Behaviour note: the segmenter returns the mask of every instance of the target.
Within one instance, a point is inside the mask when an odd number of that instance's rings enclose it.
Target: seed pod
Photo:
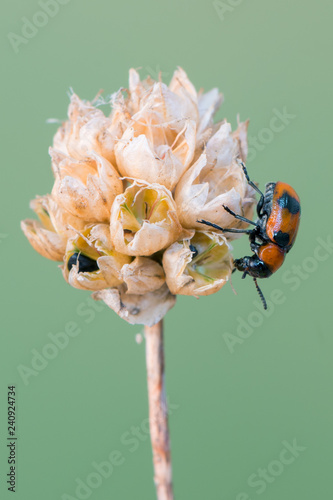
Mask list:
[[[69,284],[76,288],[90,290],[100,290],[109,287],[120,285],[123,281],[121,272],[123,265],[131,263],[131,258],[125,255],[120,254],[114,250],[111,242],[109,225],[105,224],[100,224],[93,226],[89,226],[83,231],[78,233],[73,237],[68,240],[64,262],[62,269],[64,277]]]
[[[95,300],[102,300],[122,318],[131,324],[139,324],[148,326],[152,326],[160,321],[171,308],[175,305],[176,297],[171,294],[165,283],[161,288],[153,292],[150,292],[143,295],[133,294],[126,293],[126,286],[122,285],[117,288],[110,288],[96,292],[92,295]]]
[[[171,293],[175,294],[201,296],[199,295],[209,295],[218,291],[228,280],[233,268],[229,245],[224,237],[212,232],[197,231],[189,238],[177,242],[172,245],[164,252],[163,259],[163,266],[166,276],[166,281]]]
[[[43,256],[52,260],[58,261],[62,261],[65,253],[68,238],[73,234],[75,230],[81,230],[84,226],[86,222],[75,217],[64,209],[60,208],[50,195],[46,195],[32,200],[30,204],[31,209],[37,214],[39,221],[28,219],[21,222],[21,227],[25,235],[35,250]]]
[[[115,248],[119,252],[129,255],[142,256],[149,256],[156,252],[165,248],[177,239],[180,234],[182,229],[177,216],[176,207],[171,194],[165,187],[157,184],[151,184],[140,181],[134,181],[132,185],[128,187],[122,195],[118,195],[113,204],[111,214],[111,238]]]
[[[50,153],[52,160],[52,165],[56,180],[52,192],[53,197],[59,204],[73,215],[90,222],[104,222],[109,221],[111,206],[115,198],[123,189],[123,185],[119,175],[111,164],[104,158],[92,152],[90,153],[90,157],[83,161],[77,161],[56,151],[51,148]]]

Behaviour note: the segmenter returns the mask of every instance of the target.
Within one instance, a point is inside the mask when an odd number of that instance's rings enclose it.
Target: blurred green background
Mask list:
[[[175,500],[252,500],[260,497],[266,500],[330,498],[332,469],[332,296],[333,230],[330,215],[332,204],[332,169],[330,164],[332,64],[332,3],[328,0],[313,1],[231,0],[215,2],[201,0],[135,1],[120,2],[63,0],[35,34],[24,41],[8,33],[21,36],[25,18],[43,24],[38,0],[13,0],[2,5],[1,21],[2,42],[1,119],[2,160],[0,249],[2,264],[0,376],[0,498],[12,498],[7,489],[7,384],[17,385],[18,445],[17,500],[115,499],[155,500],[149,437],[146,431],[147,408],[144,345],[134,342],[142,327],[128,325],[100,303],[95,311],[88,294],[68,287],[55,263],[42,258],[32,249],[19,229],[19,220],[30,216],[29,199],[50,191],[52,180],[48,149],[57,126],[46,124],[48,118],[65,119],[70,86],[83,98],[92,99],[101,88],[110,93],[127,84],[129,67],[141,68],[141,76],[161,74],[168,82],[177,64],[184,67],[197,89],[218,86],[226,97],[218,118],[226,117],[235,125],[238,111],[242,119],[250,118],[251,155],[247,168],[262,188],[267,181],[283,180],[294,186],[302,200],[302,221],[298,238],[281,271],[261,285],[268,300],[274,300],[265,318],[252,282],[233,275],[236,297],[229,285],[213,296],[199,299],[181,297],[166,318],[166,362],[175,491]],[[41,353],[51,335],[62,331],[72,321],[81,331],[62,351],[24,383],[19,373],[20,364],[30,368],[34,349]],[[123,456],[109,478],[76,496],[77,479],[94,481],[94,463],[104,462],[115,449]],[[245,237],[234,245],[237,258],[248,252],[248,243]],[[276,127],[275,114],[284,114],[282,126]],[[283,452],[296,441],[299,451]]]

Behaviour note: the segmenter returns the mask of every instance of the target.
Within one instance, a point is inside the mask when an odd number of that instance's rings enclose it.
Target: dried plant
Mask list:
[[[72,287],[93,291],[95,300],[102,300],[122,318],[132,324],[146,325],[147,361],[151,431],[155,469],[155,479],[159,500],[172,500],[170,451],[164,395],[164,375],[162,318],[175,303],[177,294],[197,297],[217,292],[227,283],[233,268],[230,240],[236,234],[205,231],[197,219],[204,218],[225,228],[235,227],[235,219],[223,209],[223,204],[248,218],[252,216],[254,192],[247,182],[238,160],[246,161],[248,121],[239,123],[234,132],[227,120],[214,124],[213,117],[222,102],[222,96],[216,88],[206,93],[196,91],[183,69],[177,68],[169,85],[149,78],[141,80],[136,70],[130,70],[129,87],[113,94],[110,99],[111,111],[107,117],[96,102],[81,101],[73,92],[68,111],[68,118],[56,132],[50,152],[55,180],[51,195],[38,197],[30,204],[40,220],[24,220],[21,227],[34,249],[45,257],[60,262],[64,278]]]

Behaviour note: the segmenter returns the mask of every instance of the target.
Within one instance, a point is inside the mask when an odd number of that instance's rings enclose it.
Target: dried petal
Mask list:
[[[199,121],[198,100],[196,89],[190,81],[186,73],[182,68],[178,67],[178,69],[174,73],[171,81],[169,85],[169,88],[172,92],[180,97],[182,101],[182,113],[183,117],[188,117],[195,121],[198,125]]]
[[[231,126],[229,122],[224,121],[215,133],[209,140],[207,144],[206,151],[208,166],[211,167],[222,167],[229,166],[239,155],[239,144],[237,140],[233,138],[231,131]]]
[[[165,283],[160,289],[143,295],[131,294],[126,293],[126,286],[124,285],[117,288],[111,288],[95,292],[92,297],[96,300],[102,300],[122,318],[131,324],[140,324],[148,326],[152,326],[160,321],[171,308],[175,305],[176,297],[171,294]]]
[[[54,136],[53,141],[53,148],[59,152],[64,153],[62,154],[68,155],[68,151],[67,147],[68,137],[70,133],[70,125],[69,121],[64,121],[58,129]]]
[[[169,86],[161,82],[155,82],[149,78],[141,82],[136,70],[130,70],[130,82],[129,97],[121,102],[132,115],[132,119],[120,140],[115,147],[115,154],[117,166],[122,175],[144,180],[151,183],[157,182],[164,185],[172,191],[181,177],[194,159],[195,148],[200,149],[209,138],[212,133],[212,119],[222,100],[222,96],[216,88],[205,94],[198,94],[184,71],[179,67],[175,72]]]
[[[238,141],[238,146],[240,159],[245,163],[247,158],[248,152],[247,129],[248,131],[249,120],[244,121],[246,122],[241,122],[239,121],[239,117],[237,117],[238,124],[238,128],[232,133],[232,137],[236,140]]]
[[[232,257],[229,251],[230,249],[226,239],[221,235],[211,232],[207,232],[197,231],[192,237],[175,243],[168,248],[164,253],[163,258],[163,265],[166,275],[166,281],[171,293],[185,295],[192,295],[196,296],[205,295],[209,295],[218,291],[228,280],[233,268]]]
[[[85,221],[102,222],[109,220],[111,206],[115,198],[123,189],[123,184],[118,174],[112,165],[104,158],[92,152],[90,153],[90,157],[83,161],[77,161],[56,151],[51,148],[50,153],[52,160],[52,166],[56,179],[52,194],[59,204],[75,216],[85,220]]]
[[[80,100],[76,94],[72,94],[68,112],[69,121],[63,123],[55,135],[54,139],[53,148],[78,160],[83,160],[87,157],[90,157],[90,152],[93,151],[108,160],[113,164],[115,160],[114,153],[114,145],[123,132],[122,123],[126,118],[118,113],[116,117],[112,114],[110,118],[106,117],[102,111],[89,102]]]
[[[202,93],[198,95],[199,124],[197,134],[197,141],[201,141],[200,140],[206,129],[213,127],[213,118],[215,114],[221,105],[223,101],[223,95],[219,92],[217,88],[212,88],[208,93]]]
[[[65,252],[66,244],[61,236],[54,232],[45,229],[39,221],[31,220],[26,220],[21,222],[21,228],[27,238],[34,249],[42,256],[55,261],[62,261]]]
[[[140,295],[160,289],[165,282],[165,275],[162,266],[155,261],[146,257],[137,257],[129,264],[124,265],[121,271],[122,277],[127,286],[127,293]]]
[[[172,190],[180,178],[189,166],[193,158],[195,146],[195,122],[188,120],[179,132],[173,123],[152,123],[143,111],[139,115],[135,115],[131,124],[115,147],[115,153],[118,168],[122,175],[139,179],[152,183],[159,183]]]
[[[67,240],[73,233],[74,228],[78,230],[84,228],[85,222],[73,216],[58,206],[49,194],[32,200],[30,204],[31,209],[37,214],[39,221],[33,220],[26,220],[21,222],[21,227],[24,233],[35,250],[43,256],[52,260],[58,261],[62,261],[65,253]]]
[[[115,248],[119,252],[129,255],[144,256],[149,256],[156,252],[165,248],[177,239],[182,229],[177,217],[176,211],[176,207],[171,194],[165,187],[157,184],[151,184],[140,181],[135,181],[132,185],[128,187],[124,193],[116,197],[112,207],[111,216],[111,238]]]
[[[129,97],[126,104],[129,111],[132,115],[138,112],[140,108],[141,100],[146,95],[148,90],[154,85],[155,81],[149,76],[141,82],[139,73],[134,69],[130,69],[129,74]]]
[[[58,205],[54,199],[49,194],[44,196],[39,196],[30,202],[30,208],[35,211],[44,227],[61,235],[67,240],[68,237],[72,236],[75,230],[80,230],[84,228],[86,224],[86,221],[74,216]]]

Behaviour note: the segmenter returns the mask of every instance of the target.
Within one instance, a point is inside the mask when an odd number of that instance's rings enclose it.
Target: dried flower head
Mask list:
[[[109,117],[99,108],[98,101],[83,101],[73,92],[70,101],[67,119],[56,132],[50,152],[55,180],[51,195],[36,198],[30,205],[40,219],[22,221],[22,228],[34,249],[47,258],[63,262],[62,271],[67,282],[75,288],[93,291],[95,300],[102,300],[121,317],[131,323],[152,325],[159,321],[174,304],[177,294],[198,296],[216,293],[228,280],[233,268],[229,232],[225,236],[213,231],[206,231],[196,220],[204,218],[224,227],[235,227],[235,219],[223,209],[223,204],[250,218],[254,202],[254,193],[247,183],[239,163],[246,160],[248,122],[239,122],[235,132],[226,120],[214,125],[213,118],[222,101],[222,96],[216,88],[206,93],[198,92],[182,69],[177,68],[169,85],[148,77],[142,81],[136,70],[130,70],[128,89],[121,89],[110,97],[111,108]]]

